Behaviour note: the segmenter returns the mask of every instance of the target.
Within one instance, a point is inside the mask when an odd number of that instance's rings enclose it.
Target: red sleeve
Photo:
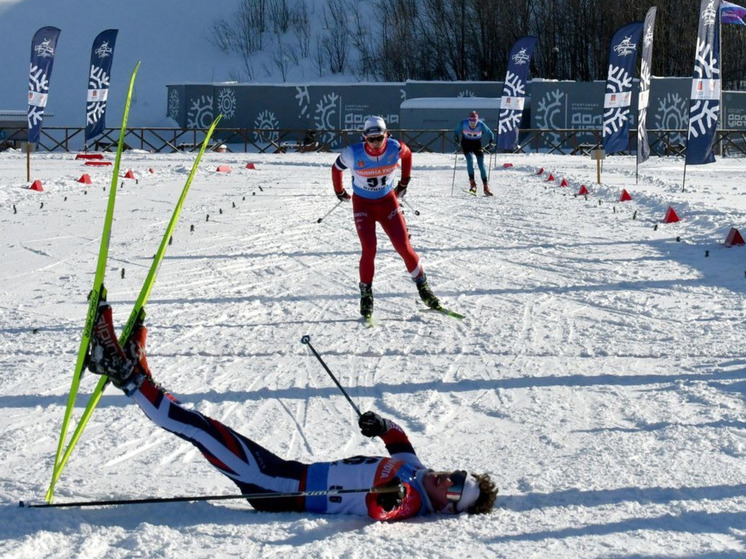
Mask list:
[[[400,141],[400,146],[399,155],[401,162],[401,180],[404,182],[408,182],[411,177],[412,159],[412,153],[410,149],[407,145]]]
[[[343,191],[343,171],[335,166],[337,165],[332,165],[332,179],[334,190],[335,192],[340,193]]]
[[[408,483],[403,484],[406,489],[406,494],[401,504],[390,511],[385,511],[377,501],[377,494],[368,493],[366,496],[366,503],[368,511],[368,515],[375,520],[384,521],[393,521],[406,519],[417,515],[421,509],[422,501],[418,492],[413,489]]]
[[[416,455],[415,451],[403,429],[398,425],[389,419],[385,419],[388,429],[381,437],[390,455],[401,453],[409,453],[413,455]]]

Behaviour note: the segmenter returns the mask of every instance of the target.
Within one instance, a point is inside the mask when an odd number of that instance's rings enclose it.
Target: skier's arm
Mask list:
[[[400,141],[400,146],[399,155],[401,162],[401,182],[404,186],[408,185],[411,177],[412,159],[412,153],[410,149],[407,145]]]
[[[404,454],[408,456],[402,457],[411,461],[412,457],[416,458],[416,454],[412,445],[403,429],[390,419],[383,418],[377,414],[369,411],[361,415],[359,419],[359,424],[362,434],[368,437],[380,437],[383,441],[389,454],[393,457]]]
[[[412,488],[410,484],[400,482],[399,478],[394,478],[389,482],[381,486],[385,487],[390,486],[398,488],[399,492],[383,493],[368,493],[366,496],[366,504],[368,511],[368,515],[375,520],[384,521],[393,521],[406,519],[415,516],[420,512],[422,505],[422,501],[420,496],[417,491]]]
[[[343,200],[351,198],[344,188],[343,183],[343,172],[347,167],[344,163],[340,154],[332,167],[332,182],[334,191],[338,199]]]

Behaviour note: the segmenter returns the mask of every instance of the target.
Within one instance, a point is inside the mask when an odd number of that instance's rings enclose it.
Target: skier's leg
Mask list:
[[[356,228],[360,242],[362,251],[359,263],[359,272],[360,282],[368,285],[372,285],[375,269],[375,258],[377,250],[377,241],[375,227],[375,220],[371,212],[370,204],[358,196],[354,196],[352,201],[355,223]]]

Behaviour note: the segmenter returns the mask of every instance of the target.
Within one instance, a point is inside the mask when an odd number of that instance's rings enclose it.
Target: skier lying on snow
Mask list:
[[[113,327],[111,306],[102,301],[94,326],[88,368],[94,373],[107,375],[112,383],[133,399],[154,423],[195,445],[213,466],[233,481],[243,493],[269,492],[284,493],[346,489],[393,487],[393,491],[384,493],[362,492],[301,497],[283,497],[248,500],[255,509],[266,511],[307,511],[317,513],[366,515],[377,520],[399,520],[432,513],[487,513],[493,508],[498,491],[488,475],[473,475],[463,471],[436,472],[423,466],[403,430],[393,422],[370,411],[360,416],[359,425],[364,436],[382,438],[391,457],[357,456],[337,461],[306,464],[281,458],[220,422],[184,407],[152,379],[145,355],[146,327],[137,325],[125,349],[120,346]]]

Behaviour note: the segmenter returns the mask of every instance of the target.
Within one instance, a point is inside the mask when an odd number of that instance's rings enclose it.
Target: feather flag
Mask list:
[[[603,148],[606,153],[613,153],[627,149],[629,140],[629,119],[634,68],[637,57],[639,41],[643,26],[643,22],[634,22],[623,26],[614,34],[610,49],[608,77],[606,83],[603,118]]]
[[[721,78],[719,7],[721,0],[702,0],[700,8],[698,34],[689,110],[686,156],[685,160],[688,165],[708,164],[715,161],[713,149],[720,108]]]
[[[110,81],[111,69],[113,61],[114,50],[118,29],[109,29],[102,32],[97,36],[92,45],[90,68],[88,78],[88,83],[86,109],[86,119],[85,140],[86,146],[89,139],[101,134],[105,127],[105,117]]]
[[[40,28],[33,36],[31,48],[28,101],[28,144],[39,144],[44,111],[48,101],[49,87],[54,59],[56,52],[56,44],[61,30],[50,26]]]
[[[641,163],[647,160],[650,155],[650,148],[647,135],[647,113],[649,102],[649,96],[651,73],[651,66],[655,19],[657,8],[652,6],[648,11],[645,18],[643,28],[639,95],[638,98],[638,114],[637,135],[638,139],[637,156],[637,164]]]
[[[746,25],[745,18],[746,20],[746,8],[736,4],[723,0],[721,4],[721,16],[722,24],[731,24]]]
[[[539,38],[532,36],[527,36],[519,39],[515,42],[511,50],[508,62],[508,67],[501,99],[499,118],[497,130],[497,148],[510,150],[515,149],[518,142],[519,127],[523,112],[526,94],[526,86],[532,53]]]

